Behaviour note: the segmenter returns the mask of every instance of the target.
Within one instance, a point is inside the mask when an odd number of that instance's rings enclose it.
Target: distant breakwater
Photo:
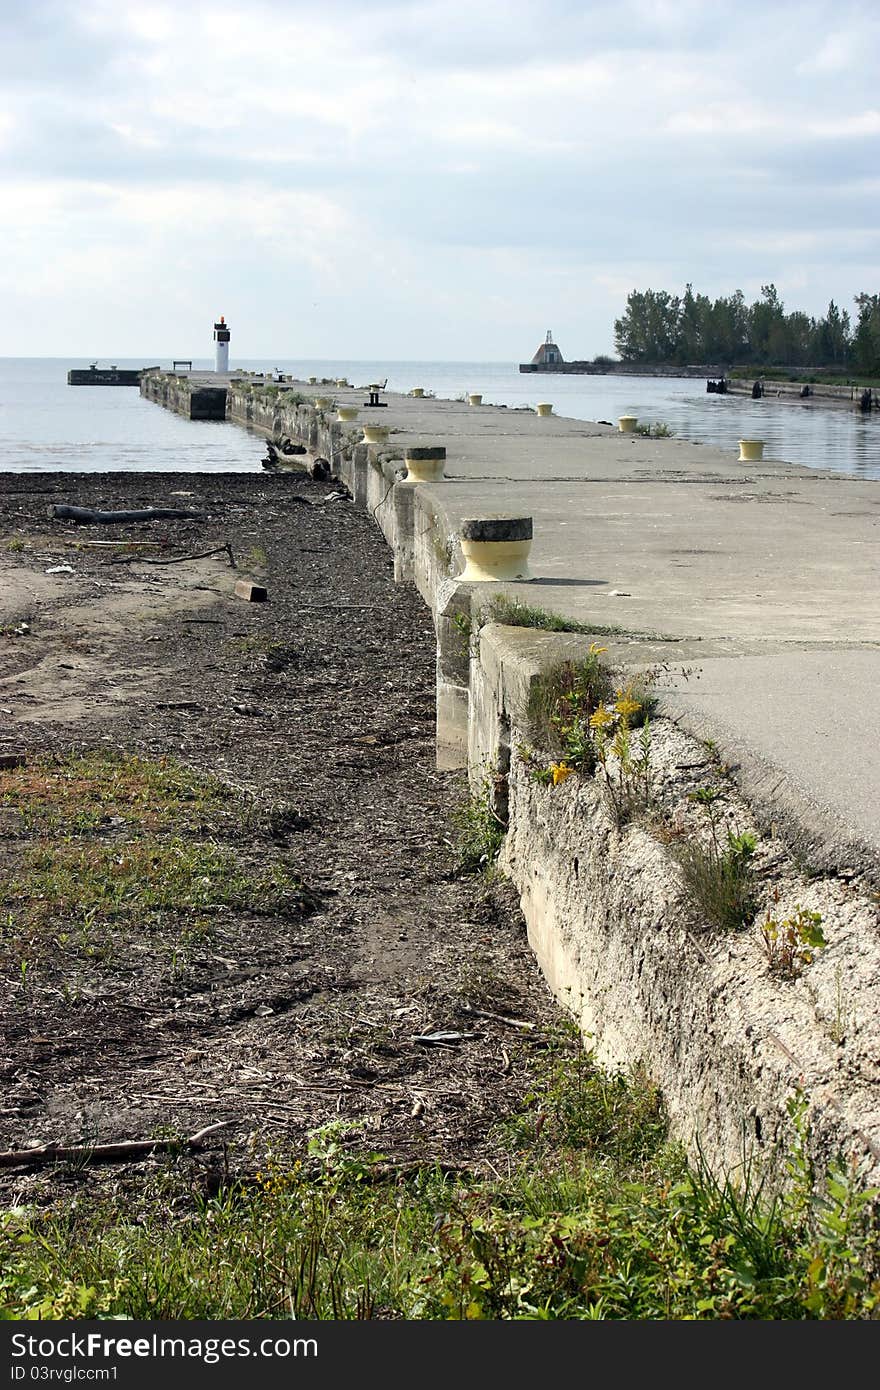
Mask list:
[[[519,363],[519,373],[598,375],[619,375],[686,378],[719,377],[724,375],[724,367],[697,365],[683,366],[612,362],[602,363],[587,361],[570,361],[551,363]]]
[[[769,380],[757,373],[753,379],[725,379],[726,394],[754,397],[756,382],[760,385],[760,398],[808,404],[814,402],[823,406],[838,406],[868,410],[880,408],[880,394],[877,390],[859,385],[844,385],[825,383],[806,383],[801,381]],[[861,404],[866,398],[871,404]]]

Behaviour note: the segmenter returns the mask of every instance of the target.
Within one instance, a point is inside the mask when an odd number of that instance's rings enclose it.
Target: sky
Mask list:
[[[568,359],[613,352],[613,326],[633,288],[758,296],[763,283],[775,282],[787,309],[823,314],[831,298],[852,312],[855,294],[880,290],[880,5],[854,0],[712,4],[681,0],[426,0],[409,4],[346,0],[155,3],[151,0],[0,0],[0,356],[131,357],[146,362],[213,355],[212,324],[223,313],[231,327],[230,362],[259,358],[517,362],[529,359],[549,328]]]

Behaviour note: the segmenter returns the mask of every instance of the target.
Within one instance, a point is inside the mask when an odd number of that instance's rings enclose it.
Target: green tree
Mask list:
[[[713,355],[707,350],[707,331],[709,327],[711,312],[711,303],[706,295],[694,295],[692,286],[689,282],[685,288],[685,293],[680,302],[677,335],[676,360],[681,365],[693,364],[710,361]]]
[[[748,361],[750,354],[749,329],[749,313],[742,290],[737,290],[730,298],[718,297],[709,309],[706,316],[707,324],[704,334],[705,350],[709,361],[730,364]]]
[[[815,320],[803,312],[797,311],[784,317],[781,328],[775,327],[771,334],[771,349],[773,360],[792,367],[803,366],[810,364],[816,332]]]
[[[815,328],[812,361],[817,365],[828,365],[841,366],[846,364],[850,358],[852,347],[851,321],[848,312],[840,310],[833,300],[830,300],[826,315],[816,323]]]
[[[853,356],[855,365],[863,374],[880,375],[880,294],[870,295],[866,293],[861,293],[855,297],[858,314],[853,343]]]
[[[785,345],[784,328],[784,305],[780,299],[775,284],[761,286],[761,298],[752,305],[749,311],[749,340],[752,359],[761,362],[771,362],[777,360],[779,352],[783,350]]]
[[[674,360],[677,346],[680,299],[666,291],[649,290],[642,292],[634,290],[629,294],[624,315],[614,323],[615,348],[623,361],[662,363]]]

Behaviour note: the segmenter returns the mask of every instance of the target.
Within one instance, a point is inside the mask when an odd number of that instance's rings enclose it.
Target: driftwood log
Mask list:
[[[60,520],[70,520],[83,524],[109,524],[158,520],[187,519],[204,520],[203,513],[185,509],[156,508],[128,511],[103,511],[64,504],[55,504],[50,511],[50,518]]]
[[[156,1152],[166,1152],[186,1148],[197,1148],[217,1132],[229,1126],[234,1121],[223,1121],[206,1127],[187,1138],[116,1142],[106,1144],[65,1146],[48,1144],[28,1149],[0,1152],[0,1167],[9,1167],[39,1165],[61,1161],[74,1161],[80,1163],[107,1162],[125,1162],[148,1156]]]

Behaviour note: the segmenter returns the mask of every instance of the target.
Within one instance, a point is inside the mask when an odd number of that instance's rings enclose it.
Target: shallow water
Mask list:
[[[643,422],[663,421],[679,438],[729,449],[735,459],[739,437],[764,438],[766,457],[868,478],[880,478],[880,413],[864,416],[856,410],[708,394],[703,379],[519,373],[516,364],[233,359],[233,366],[283,371],[300,379],[345,377],[356,385],[387,380],[388,390],[407,392],[415,385],[450,399],[478,390],[487,404],[530,405],[549,400],[558,415],[616,423],[620,414],[633,413]],[[220,422],[191,422],[140,397],[136,387],[68,387],[66,379],[69,367],[88,366],[88,359],[0,359],[0,471],[47,470],[104,471],[259,471],[264,447],[260,437]],[[121,368],[155,364],[134,359],[114,359]],[[211,369],[212,359],[193,361],[194,369]]]

